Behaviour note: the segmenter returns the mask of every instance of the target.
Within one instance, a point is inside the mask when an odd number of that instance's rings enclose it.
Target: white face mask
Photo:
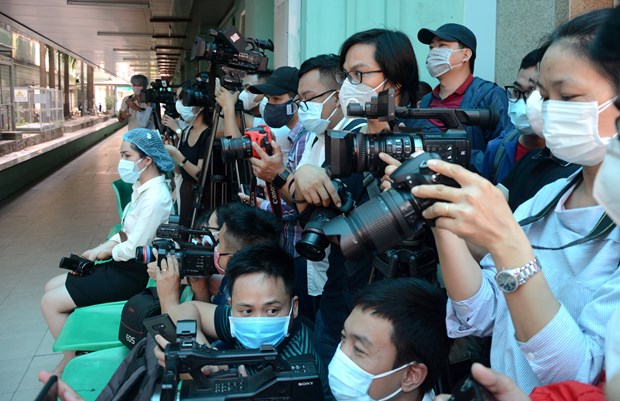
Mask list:
[[[239,99],[242,101],[243,105],[245,111],[250,111],[260,104],[260,102],[256,101],[256,98],[261,95],[251,93],[246,90],[243,90],[239,95]]]
[[[259,111],[262,118],[264,119],[264,112],[265,108],[268,103],[268,100],[266,96],[261,100],[261,101],[259,105]]]
[[[175,107],[177,111],[183,120],[189,124],[193,122],[195,120],[196,116],[194,113],[193,107],[191,106],[184,106],[181,100],[177,100],[175,104]]]
[[[597,174],[594,184],[593,195],[597,202],[601,205],[616,224],[620,224],[620,187],[618,184],[617,176],[620,171],[620,140],[614,136],[608,146],[606,155],[602,164]]]
[[[337,401],[353,400],[360,401],[371,401],[368,391],[374,379],[385,377],[405,368],[416,362],[411,362],[400,367],[378,375],[373,375],[363,370],[341,350],[342,342],[338,347],[334,356],[329,365],[328,374],[329,385],[332,392]],[[402,391],[401,387],[391,394],[377,401],[385,401],[394,397]]]
[[[377,89],[383,86],[388,81],[386,79],[374,88],[373,88],[368,85],[363,83],[357,84],[352,84],[349,79],[345,79],[341,87],[339,94],[339,98],[340,106],[345,117],[347,117],[347,106],[351,103],[358,103],[365,107],[365,104],[370,102],[373,97],[377,96]]]
[[[527,102],[526,107],[526,112],[528,121],[531,128],[534,133],[539,137],[543,138],[543,126],[542,109],[543,99],[538,90],[534,90],[530,95]]]
[[[337,92],[333,92],[321,103],[309,101],[305,103],[307,109],[304,110],[304,106],[302,104],[298,109],[298,116],[303,126],[307,131],[316,133],[317,134],[321,134],[325,132],[330,123],[330,120],[337,110],[336,107],[326,119],[321,118],[324,104]]]
[[[441,48],[437,47],[430,50],[426,60],[426,66],[429,73],[434,79],[446,73],[464,62],[462,62],[454,66],[450,65],[450,57],[453,52],[465,50],[463,49]]]
[[[261,345],[267,344],[275,346],[281,343],[287,335],[293,308],[293,304],[291,301],[291,308],[288,316],[266,317],[229,317],[231,335],[237,339],[244,347],[249,349],[260,348]]]
[[[543,103],[542,109],[544,126],[543,133],[548,147],[554,155],[565,161],[586,166],[593,166],[602,162],[606,151],[606,147],[611,137],[601,138],[598,132],[598,115],[613,104],[615,97],[599,106],[597,102],[574,102],[555,100],[548,100]]]
[[[515,102],[508,102],[508,114],[512,123],[522,135],[530,135],[535,133],[530,126],[527,114],[527,107],[526,103],[524,99],[519,99]]]
[[[120,159],[118,166],[118,172],[121,179],[125,182],[130,184],[134,184],[139,178],[141,174],[145,171],[148,166],[145,167],[141,170],[138,169],[138,164],[144,159],[141,159],[135,162],[128,160],[124,159]]]

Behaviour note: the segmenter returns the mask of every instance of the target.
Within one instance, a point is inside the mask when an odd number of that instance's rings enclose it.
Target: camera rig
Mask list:
[[[163,104],[164,113],[172,118],[178,118],[179,116],[175,106],[176,98],[175,90],[179,85],[171,85],[165,80],[157,79],[150,83],[151,87],[140,92],[140,102],[147,103],[155,103],[157,106],[155,112],[154,110],[156,129],[161,133],[159,134],[164,135],[169,139],[174,139],[176,133],[172,132],[169,128],[164,126],[161,121],[160,104]]]
[[[271,346],[263,346],[259,349],[217,350],[196,343],[196,321],[179,321],[177,325],[177,342],[166,347],[165,352],[165,366],[162,386],[161,401],[175,401],[180,375],[189,373],[193,380],[182,382],[180,400],[263,400],[267,399],[312,401],[310,400],[323,400],[323,392],[316,368],[312,361],[302,360],[281,367],[283,361],[278,361],[276,349]],[[242,377],[235,367],[244,364],[258,364],[265,365],[263,369],[252,375]],[[202,373],[201,368],[207,365],[227,365],[233,368],[225,372],[219,372],[207,377]]]

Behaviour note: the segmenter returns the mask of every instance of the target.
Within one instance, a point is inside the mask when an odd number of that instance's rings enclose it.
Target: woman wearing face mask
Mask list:
[[[418,186],[411,191],[414,196],[439,200],[423,212],[425,219],[436,219],[434,232],[444,281],[450,298],[447,321],[448,334],[453,337],[493,335],[490,366],[512,378],[527,394],[536,386],[570,379],[592,384],[602,372],[606,325],[612,313],[620,304],[620,231],[606,215],[593,196],[593,186],[608,143],[618,133],[615,121],[620,112],[612,106],[619,81],[619,71],[607,63],[594,60],[588,55],[588,46],[610,10],[598,10],[578,17],[561,26],[553,33],[540,65],[539,88],[543,98],[543,132],[550,150],[561,159],[582,165],[582,169],[571,176],[548,185],[516,210],[514,218],[500,191],[489,182],[459,166],[436,160],[428,164],[431,169],[458,182],[461,188],[432,185]],[[478,265],[468,252],[465,240],[486,247],[490,253]]]
[[[180,115],[187,125],[182,131],[177,146],[167,145],[165,146],[175,163],[175,200],[177,204],[177,210],[180,216],[180,224],[186,227],[190,227],[193,211],[194,187],[197,183],[201,172],[205,150],[208,145],[209,136],[211,132],[208,120],[211,116],[207,116],[204,108],[196,106],[185,106],[178,99],[176,107]]]
[[[143,290],[148,280],[146,265],[135,262],[136,247],[150,244],[155,237],[157,227],[168,220],[172,205],[171,197],[162,172],[171,171],[174,165],[163,144],[157,131],[141,129],[129,130],[124,136],[120,151],[121,158],[117,169],[122,180],[133,185],[131,201],[124,211],[122,221],[122,231],[103,244],[84,252],[81,256],[92,261],[101,261],[95,267],[94,272],[87,276],[77,276],[70,273],[55,277],[46,284],[44,294],[41,300],[41,309],[54,339],[58,336],[68,316],[75,308],[102,303],[127,299]],[[55,370],[60,373],[66,364],[75,354],[70,350]]]

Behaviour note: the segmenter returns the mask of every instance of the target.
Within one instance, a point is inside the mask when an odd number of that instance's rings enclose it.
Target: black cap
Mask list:
[[[254,85],[249,87],[248,90],[253,94],[280,95],[290,92],[297,93],[298,89],[299,76],[299,70],[294,67],[285,66],[275,69],[265,84]]]
[[[620,7],[616,7],[606,20],[598,32],[590,48],[592,56],[596,59],[604,61],[620,61]]]
[[[432,30],[425,28],[421,29],[418,33],[418,40],[424,44],[430,44],[432,40],[435,36],[447,41],[460,42],[468,48],[471,49],[474,54],[476,53],[476,47],[477,43],[476,38],[472,31],[462,25],[453,23],[449,23],[443,25],[436,30]]]

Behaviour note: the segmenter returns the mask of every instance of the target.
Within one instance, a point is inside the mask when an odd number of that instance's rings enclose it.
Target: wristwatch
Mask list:
[[[522,267],[502,270],[496,273],[495,278],[497,284],[500,289],[501,290],[506,293],[513,293],[530,278],[537,274],[541,269],[537,258],[535,258]]]
[[[177,128],[175,131],[178,136],[180,136],[182,134],[182,130],[181,128]]]
[[[183,167],[184,165],[188,160],[188,159],[186,156],[183,161],[179,162],[178,165],[179,167]]]
[[[280,189],[286,184],[288,176],[290,175],[290,170],[286,169],[274,177],[271,183],[276,189]]]

